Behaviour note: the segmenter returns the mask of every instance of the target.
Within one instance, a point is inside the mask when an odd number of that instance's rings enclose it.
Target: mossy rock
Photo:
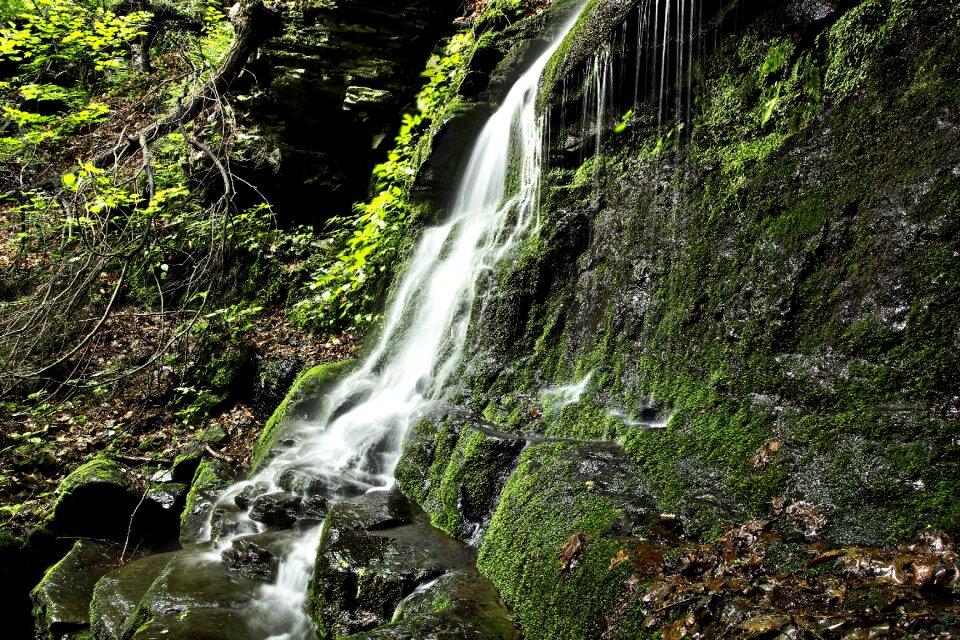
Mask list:
[[[394,623],[359,636],[367,640],[419,640],[427,637],[454,640],[511,640],[521,637],[509,611],[490,581],[474,571],[459,571],[446,574],[425,588],[417,591],[402,601],[396,612]]]
[[[247,615],[256,602],[260,583],[249,579],[232,570],[216,556],[208,553],[210,546],[198,546],[152,561],[158,564],[144,563],[138,567],[140,585],[147,583],[155,569],[160,569],[125,622],[121,636],[122,640],[156,638],[231,639],[242,640],[248,638],[262,637],[251,624],[257,620]],[[135,596],[134,590],[130,589],[129,597]],[[130,607],[128,601],[123,604],[124,609]]]
[[[611,447],[585,444],[545,443],[528,447],[507,484],[497,510],[479,548],[477,567],[494,582],[528,637],[575,640],[600,637],[604,617],[609,611],[626,575],[622,569],[611,569],[611,560],[621,548],[620,538],[642,532],[660,519],[652,497],[639,479],[639,471],[624,454]]]
[[[395,473],[401,490],[430,514],[433,525],[454,537],[464,540],[479,536],[496,507],[498,497],[527,441],[508,434],[500,434],[474,426],[460,426],[449,419],[439,424],[424,418],[415,427],[404,443],[403,453]]]
[[[186,503],[181,515],[179,537],[181,544],[189,544],[198,542],[200,537],[211,517],[216,500],[233,481],[232,475],[224,463],[214,460],[204,459],[197,468],[186,499]]]
[[[51,514],[44,522],[42,528],[59,537],[84,537],[126,543],[135,548],[145,545],[162,545],[175,539],[183,503],[184,486],[149,482],[137,473],[108,458],[98,457],[81,466],[65,478],[58,490],[58,495]]]
[[[176,553],[166,553],[149,556],[132,561],[106,574],[97,581],[89,606],[91,626],[91,631],[96,640],[122,640],[131,634],[130,622],[136,609],[142,598]]]
[[[351,359],[336,362],[320,364],[302,372],[292,386],[286,397],[273,413],[253,449],[253,458],[251,474],[255,474],[267,463],[284,427],[285,422],[300,412],[309,410],[311,403],[316,403],[321,396],[330,389],[349,372],[354,364]]]
[[[507,611],[490,582],[478,574],[473,565],[473,550],[432,527],[426,514],[397,491],[393,490],[372,493],[336,504],[329,513],[319,547],[308,598],[308,606],[321,638],[339,638],[373,632],[369,637],[431,637],[431,630],[449,627],[448,637],[505,639],[514,637],[514,628]],[[447,575],[449,580],[433,581]],[[393,625],[396,616],[402,622]],[[455,629],[464,635],[452,635]]]
[[[123,550],[121,546],[80,539],[62,560],[50,568],[44,577],[31,593],[34,609],[37,637],[46,640],[58,640],[71,633],[85,630],[90,624],[90,605],[96,583],[102,576],[116,568],[119,563]]]

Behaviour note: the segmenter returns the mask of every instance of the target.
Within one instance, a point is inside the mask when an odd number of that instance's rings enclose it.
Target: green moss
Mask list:
[[[268,460],[272,448],[276,442],[288,417],[294,412],[299,404],[306,400],[314,400],[331,389],[333,385],[345,376],[354,364],[350,359],[342,361],[321,364],[305,370],[299,375],[285,398],[271,416],[253,449],[251,473],[255,473],[261,469]]]
[[[181,515],[181,544],[196,542],[196,535],[205,523],[208,513],[207,509],[208,503],[230,485],[232,480],[224,466],[219,461],[204,459],[197,468],[188,492],[184,509]]]
[[[579,457],[576,447],[564,444],[541,444],[526,450],[515,473],[511,477],[479,550],[478,566],[494,583],[514,612],[521,626],[535,637],[563,639],[599,637],[599,622],[625,576],[619,570],[609,571],[610,560],[620,548],[618,540],[605,537],[605,533],[622,511],[615,500],[591,489],[589,485],[576,479]],[[578,555],[578,565],[565,576],[559,555],[566,541],[575,534],[585,535],[585,545]]]
[[[107,483],[124,486],[128,483],[121,464],[107,458],[98,457],[79,467],[65,478],[59,488],[60,500],[73,492],[77,488],[92,483]]]
[[[93,483],[112,484],[124,490],[130,487],[130,482],[122,466],[115,461],[105,457],[97,457],[72,471],[63,481],[58,488],[57,497],[42,527],[52,527],[62,513],[64,504],[71,500],[71,496],[77,489]]]
[[[475,368],[470,404],[499,427],[563,437],[619,439],[659,490],[661,507],[686,516],[690,531],[710,538],[726,523],[766,513],[771,499],[808,500],[824,506],[831,524],[826,535],[862,544],[903,539],[929,526],[956,529],[960,520],[945,500],[957,471],[947,456],[955,452],[954,405],[960,289],[960,257],[954,213],[960,198],[956,133],[941,120],[959,94],[948,70],[960,57],[955,39],[929,39],[923,34],[957,27],[930,3],[869,2],[837,22],[830,37],[798,39],[768,32],[762,20],[727,40],[694,68],[699,100],[690,141],[659,149],[655,130],[635,126],[629,145],[619,139],[579,170],[555,166],[548,174],[542,232],[524,243],[515,262],[497,270],[505,312],[488,315],[524,328],[483,353],[499,367]],[[548,275],[568,258],[556,249],[570,243],[562,218],[593,194],[595,179],[608,204],[592,220],[593,245],[565,282]],[[582,401],[552,413],[548,398],[538,421],[526,416],[541,388],[577,380],[593,368],[596,376]],[[647,431],[630,427],[613,413],[635,414],[648,406],[673,415],[668,430]],[[768,440],[781,446],[774,460],[756,465],[750,462]],[[878,19],[883,39],[865,48],[852,43],[869,41]],[[502,335],[488,320],[475,335]],[[854,76],[838,69],[844,59]]]
[[[894,37],[903,30],[905,21],[915,16],[915,11],[908,0],[868,0],[848,11],[829,31],[830,59],[826,75],[826,86],[833,99],[838,102],[848,98],[868,81],[872,65],[888,55],[882,52],[882,48],[889,45]]]
[[[495,438],[473,428],[459,425],[452,419],[437,422],[424,418],[416,424],[404,445],[404,450],[394,474],[402,491],[429,513],[434,526],[459,539],[468,539],[494,509],[505,479],[512,469],[522,441]]]

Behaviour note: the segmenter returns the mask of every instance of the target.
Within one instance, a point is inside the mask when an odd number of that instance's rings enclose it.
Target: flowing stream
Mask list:
[[[241,536],[259,533],[265,527],[236,506],[238,496],[266,494],[323,487],[322,493],[333,500],[391,487],[404,436],[412,424],[441,397],[447,381],[457,368],[466,339],[478,274],[492,270],[536,221],[544,139],[544,119],[536,106],[541,73],[575,23],[587,0],[580,0],[544,51],[518,79],[479,135],[460,183],[448,222],[425,231],[389,306],[379,343],[361,365],[327,395],[319,419],[292,424],[284,435],[286,445],[266,467],[249,480],[234,485],[219,499],[220,512],[232,509],[228,522],[207,527],[206,536],[214,539],[212,556]],[[313,637],[312,625],[303,608],[320,532],[315,527],[288,542],[276,583],[262,587],[253,618],[259,630],[273,640],[298,640]],[[508,177],[513,170],[520,177],[514,192],[508,192]]]

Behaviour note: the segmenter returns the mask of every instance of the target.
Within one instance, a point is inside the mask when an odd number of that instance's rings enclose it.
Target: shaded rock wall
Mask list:
[[[399,115],[410,108],[413,97],[422,84],[421,70],[440,36],[449,30],[451,21],[463,4],[453,0],[322,1],[281,3],[276,36],[268,40],[248,67],[254,86],[235,102],[248,125],[238,165],[287,222],[317,224],[334,215],[349,215],[351,204],[365,199],[374,165],[385,160],[399,124]]]

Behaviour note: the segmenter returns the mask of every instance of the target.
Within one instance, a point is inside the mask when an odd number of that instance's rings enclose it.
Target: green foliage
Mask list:
[[[331,222],[340,251],[314,275],[310,288],[315,294],[297,305],[293,316],[299,323],[323,330],[354,328],[373,323],[378,289],[405,243],[405,233],[410,225],[409,191],[430,139],[457,92],[474,44],[473,32],[464,31],[451,38],[440,53],[431,57],[423,74],[428,80],[416,97],[417,113],[404,115],[399,133],[386,161],[373,169],[379,192],[371,201],[354,205],[354,218],[335,218]]]
[[[30,11],[23,11],[0,32],[0,58],[18,65],[18,74],[0,83],[0,109],[4,117],[16,125],[17,135],[0,137],[0,160],[13,160],[30,148],[57,141],[103,122],[110,113],[109,107],[92,98],[92,93],[109,74],[121,73],[129,66],[124,54],[130,42],[140,35],[151,14],[140,11],[121,16],[106,8],[74,0],[35,0]]]
[[[209,0],[204,10],[202,35],[200,45],[200,49],[203,60],[211,66],[217,66],[226,54],[234,38],[234,28],[221,9],[222,5],[215,0]]]
[[[616,133],[620,133],[625,132],[627,128],[632,117],[634,112],[633,109],[628,109],[624,114],[621,119],[619,123],[615,126],[614,131]]]
[[[9,28],[0,31],[0,56],[19,63],[28,73],[43,73],[53,64],[67,62],[79,66],[81,77],[91,70],[98,72],[125,65],[120,53],[127,44],[143,33],[143,27],[150,17],[148,12],[137,11],[121,16],[106,8],[74,0],[33,0],[33,10],[20,14],[20,24],[10,23]]]

